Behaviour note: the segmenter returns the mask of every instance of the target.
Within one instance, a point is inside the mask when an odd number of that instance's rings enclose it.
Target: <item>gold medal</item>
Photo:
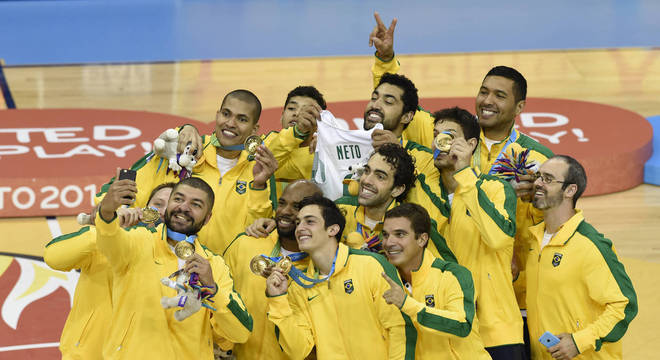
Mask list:
[[[256,255],[250,262],[250,268],[252,272],[256,275],[264,277],[268,277],[269,273],[267,269],[274,267],[279,268],[285,275],[289,273],[293,265],[292,261],[287,255],[281,259],[276,263],[272,260],[261,255]]]
[[[176,256],[183,260],[187,260],[193,256],[195,252],[195,249],[194,244],[192,244],[186,241],[180,241],[175,245],[174,250]]]
[[[142,209],[142,222],[147,223],[153,223],[160,219],[160,213],[154,208],[150,207],[146,207]]]
[[[288,274],[291,269],[293,265],[292,259],[287,256],[285,256],[277,263],[277,267],[281,269],[285,275]]]
[[[446,131],[440,133],[435,137],[434,142],[436,149],[440,151],[440,152],[449,153],[454,137],[453,133],[447,132]]]
[[[260,255],[256,255],[258,256],[253,257],[250,262],[250,268],[252,272],[256,275],[266,277],[265,272],[266,269],[270,266],[272,266],[272,261]]]
[[[244,148],[248,153],[248,160],[253,160],[257,151],[257,148],[262,144],[262,140],[259,136],[255,135],[251,135],[245,140],[244,144]]]

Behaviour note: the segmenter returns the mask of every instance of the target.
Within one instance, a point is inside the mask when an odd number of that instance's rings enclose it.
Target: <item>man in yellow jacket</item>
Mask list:
[[[385,302],[381,295],[390,287],[380,274],[385,272],[398,281],[395,268],[379,255],[364,251],[351,249],[338,241],[344,225],[344,219],[339,209],[331,200],[318,196],[303,199],[297,218],[296,237],[300,250],[309,253],[311,263],[306,272],[288,273],[300,280],[302,285],[287,282],[286,276],[280,271],[273,271],[267,280],[268,319],[275,324],[278,341],[284,352],[292,359],[301,359],[308,355],[315,345],[318,359],[415,359],[416,332],[410,318]]]
[[[493,176],[482,174],[476,169],[470,167],[470,158],[478,142],[479,127],[475,118],[468,111],[458,108],[452,108],[436,112],[436,131],[451,133],[453,138],[449,152],[438,151],[433,171],[418,175],[419,184],[408,199],[430,209],[431,216],[437,216],[438,223],[444,224],[442,230],[449,246],[459,263],[469,269],[473,275],[476,291],[477,314],[480,324],[480,334],[486,348],[494,359],[521,359],[523,350],[523,327],[512,285],[511,265],[515,231],[516,197],[511,185]]]
[[[105,330],[112,319],[111,292],[112,282],[111,269],[104,255],[96,248],[96,227],[85,226],[76,232],[59,236],[47,244],[44,253],[44,261],[53,269],[63,271],[80,270],[80,276],[75,291],[73,304],[61,335],[59,348],[62,354],[62,359],[102,359],[102,348],[107,334]],[[169,196],[174,185],[173,183],[166,183],[153,190],[147,205],[156,208],[163,217]],[[132,221],[126,216],[129,223],[122,226],[132,225],[139,220],[136,212]],[[123,209],[126,213],[129,209]]]
[[[248,153],[242,149],[244,141],[248,136],[256,134],[261,108],[258,98],[252,93],[246,90],[234,90],[226,95],[217,114],[214,134],[201,138],[199,158],[192,171],[192,175],[203,179],[212,187],[218,200],[214,205],[213,216],[208,225],[203,228],[200,238],[213,253],[221,254],[231,240],[256,218],[269,217],[272,212],[272,205],[276,200],[274,182],[271,177],[277,166],[277,159],[282,159],[298,146],[300,140],[295,139],[293,135],[281,138],[275,133],[265,138],[265,146],[259,146],[254,160],[248,159]],[[179,181],[179,175],[168,169],[167,161],[150,153],[134,164],[132,169],[137,171],[136,182],[140,191],[137,193],[134,205],[141,208],[146,202],[146,197],[153,188],[162,183]],[[190,132],[197,133],[192,125],[185,125],[181,128],[180,139],[197,139]],[[308,133],[313,125],[308,122],[301,123],[285,131],[291,132],[298,126]],[[114,179],[104,186],[96,198],[101,197]]]
[[[385,216],[383,232],[385,253],[390,263],[396,266],[404,285],[404,290],[387,275],[383,274],[391,287],[383,296],[387,303],[395,305],[411,318],[418,332],[416,351],[416,359],[490,359],[479,336],[477,319],[475,315],[475,290],[470,271],[460,265],[436,258],[426,249],[431,227],[431,219],[424,208],[416,204],[406,203],[389,210]]]
[[[306,197],[321,193],[319,187],[307,180],[298,180],[289,184],[279,198],[275,217],[276,231],[272,231],[266,238],[260,238],[252,237],[245,234],[239,235],[228,247],[223,256],[231,271],[236,289],[241,295],[247,306],[253,318],[253,331],[247,342],[234,345],[234,354],[240,359],[251,359],[258,360],[279,359],[284,360],[289,358],[282,350],[278,343],[274,324],[267,319],[267,304],[264,300],[264,295],[266,288],[266,279],[252,273],[250,269],[250,262],[253,257],[260,255],[265,255],[274,258],[288,255],[293,261],[294,266],[300,269],[306,269],[309,262],[308,254],[300,251],[295,238],[296,221],[300,202]]]
[[[540,167],[539,177],[535,182],[534,207],[543,211],[545,221],[529,229],[536,240],[529,245],[526,269],[527,273],[527,292],[528,320],[533,359],[622,359],[622,338],[638,310],[636,293],[623,265],[619,260],[612,242],[586,222],[581,211],[575,208],[576,202],[585,190],[587,181],[584,169],[576,160],[568,156],[559,155],[549,159]],[[536,339],[548,331],[559,338],[559,344],[546,348]]]
[[[234,291],[230,273],[222,258],[211,253],[196,239],[198,231],[210,220],[214,199],[213,189],[201,179],[192,177],[180,181],[172,191],[165,214],[165,222],[154,229],[139,227],[127,231],[120,228],[116,210],[122,205],[130,204],[137,190],[134,182],[130,180],[120,180],[113,182],[99,206],[96,222],[98,248],[106,257],[112,269],[113,279],[112,297],[113,311],[112,322],[108,331],[103,353],[105,359],[163,358],[170,359],[213,358],[213,337],[220,337],[236,343],[246,342],[252,328],[252,319],[238,293]],[[181,269],[189,273],[198,273],[200,285],[208,289],[212,295],[210,306],[201,309],[182,321],[175,320],[174,315],[176,308],[163,309],[160,298],[176,296],[176,291],[163,285],[160,280]],[[185,260],[175,257],[174,248],[181,240],[193,245],[193,254]]]

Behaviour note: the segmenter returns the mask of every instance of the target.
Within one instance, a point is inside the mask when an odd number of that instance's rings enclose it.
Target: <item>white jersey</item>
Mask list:
[[[335,200],[343,195],[343,180],[350,177],[352,173],[349,167],[353,169],[360,167],[367,162],[370,154],[373,150],[371,135],[375,129],[383,129],[382,124],[378,124],[369,131],[361,130],[346,130],[339,127],[334,116],[331,112],[325,110],[321,112],[321,119],[317,125],[317,140],[312,172],[312,181],[319,185],[325,197]]]

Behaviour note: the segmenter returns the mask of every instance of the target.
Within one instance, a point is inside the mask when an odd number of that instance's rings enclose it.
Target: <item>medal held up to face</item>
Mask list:
[[[436,149],[441,152],[449,153],[452,143],[454,139],[454,134],[448,131],[443,131],[436,136],[434,140],[434,144]]]
[[[275,267],[280,269],[285,275],[289,273],[293,265],[292,259],[287,256],[280,257],[274,258],[270,258],[263,255],[256,255],[250,262],[250,268],[252,272],[256,275],[264,277],[268,277],[269,272],[267,270]]]
[[[263,143],[262,138],[256,135],[252,135],[247,138],[246,139],[244,143],[244,148],[248,153],[248,160],[253,160],[257,151],[257,148]]]
[[[154,223],[160,219],[160,214],[158,210],[156,208],[152,207],[146,207],[142,208],[142,222],[147,223]]]

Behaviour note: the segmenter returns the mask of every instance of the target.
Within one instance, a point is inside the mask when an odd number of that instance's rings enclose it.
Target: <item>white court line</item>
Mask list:
[[[59,342],[56,342],[52,343],[47,343],[33,344],[19,345],[3,347],[0,347],[0,352],[12,351],[29,349],[44,348],[53,347],[57,347],[59,346]]]
[[[46,218],[47,223],[51,233],[53,239],[57,237],[62,235],[62,231],[60,227],[59,223],[56,217],[51,218],[53,219]]]

